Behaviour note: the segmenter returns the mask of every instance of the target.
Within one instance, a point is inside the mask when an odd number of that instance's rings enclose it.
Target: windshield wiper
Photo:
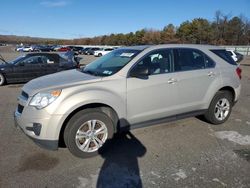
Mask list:
[[[98,72],[89,70],[84,70],[83,68],[82,72],[85,73],[96,76],[100,76],[100,74]]]

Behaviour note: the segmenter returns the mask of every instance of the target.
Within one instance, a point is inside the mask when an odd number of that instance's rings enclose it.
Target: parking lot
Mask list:
[[[14,127],[13,113],[17,104],[17,97],[20,93],[23,84],[13,84],[0,87],[0,187],[150,187],[250,187],[250,57],[246,57],[241,63],[241,67],[243,71],[242,86],[242,91],[240,99],[233,109],[232,113],[228,121],[221,125],[212,125],[205,122],[200,118],[190,118],[177,121],[134,130],[124,134],[116,135],[114,139],[108,143],[108,150],[103,154],[93,158],[81,159],[75,157],[71,155],[67,148],[61,148],[56,151],[49,151],[41,148],[36,145],[19,130]],[[17,52],[5,51],[0,49],[0,53],[8,60],[18,56]],[[96,57],[90,56],[82,56],[81,64],[86,64],[92,61]]]

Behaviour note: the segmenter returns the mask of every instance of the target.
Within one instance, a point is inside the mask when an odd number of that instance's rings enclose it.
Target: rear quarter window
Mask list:
[[[219,50],[209,50],[211,51],[218,56],[224,60],[228,63],[232,65],[237,65],[237,64],[233,59],[230,54],[231,53],[227,51],[222,49],[217,49]]]

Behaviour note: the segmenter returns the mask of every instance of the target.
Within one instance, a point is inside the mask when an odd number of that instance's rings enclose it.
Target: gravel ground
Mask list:
[[[96,157],[87,159],[80,159],[72,156],[66,148],[61,148],[57,151],[49,151],[40,148],[35,144],[21,132],[14,127],[13,113],[17,104],[16,99],[20,92],[22,85],[9,85],[0,87],[0,187],[148,187],[148,188],[159,187],[250,187],[250,86],[250,58],[246,58],[241,64],[243,70],[242,87],[242,93],[240,99],[233,109],[231,116],[227,122],[221,125],[213,126],[197,118],[190,118],[177,121],[134,130],[127,134],[117,135],[108,145],[108,151]],[[5,57],[12,58],[17,54],[1,51]],[[86,59],[83,63],[88,63]]]

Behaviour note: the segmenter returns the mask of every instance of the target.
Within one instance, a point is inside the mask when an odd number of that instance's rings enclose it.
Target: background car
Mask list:
[[[69,47],[65,46],[60,48],[56,51],[63,52],[71,51],[71,49]]]
[[[242,61],[244,57],[243,55],[237,52],[235,52],[237,59],[237,61],[238,63]]]
[[[239,62],[243,59],[243,55],[239,53],[234,51],[235,50],[227,50],[227,51],[233,59],[235,62]]]
[[[111,48],[102,48],[102,49],[95,51],[94,52],[94,56],[99,57],[107,54],[113,50],[115,49]]]
[[[15,51],[19,52],[22,51],[23,47],[24,46],[16,46]]]
[[[36,45],[33,47],[33,51],[36,52],[49,52],[53,51],[53,50],[52,46],[46,45]]]
[[[71,49],[71,51],[73,51],[78,54],[82,53],[80,52],[85,48],[78,46],[69,46],[67,47]]]
[[[26,52],[32,52],[33,51],[33,47],[31,46],[23,46],[21,51]]]
[[[98,50],[100,50],[100,48],[96,47],[94,47],[89,49],[84,53],[87,55],[94,55],[94,52]]]
[[[86,55],[86,53],[90,48],[91,47],[87,47],[85,48],[79,52],[81,53],[79,54],[83,54]]]
[[[0,86],[5,84],[6,83],[15,83],[26,82],[37,77],[65,70],[74,69],[79,67],[79,61],[78,63],[77,58],[74,54],[74,52],[69,52],[65,53],[32,53],[21,56],[14,60],[10,62],[5,62],[4,64],[0,64]]]
[[[53,45],[51,48],[54,50],[52,51],[57,51],[63,46],[58,45]]]

